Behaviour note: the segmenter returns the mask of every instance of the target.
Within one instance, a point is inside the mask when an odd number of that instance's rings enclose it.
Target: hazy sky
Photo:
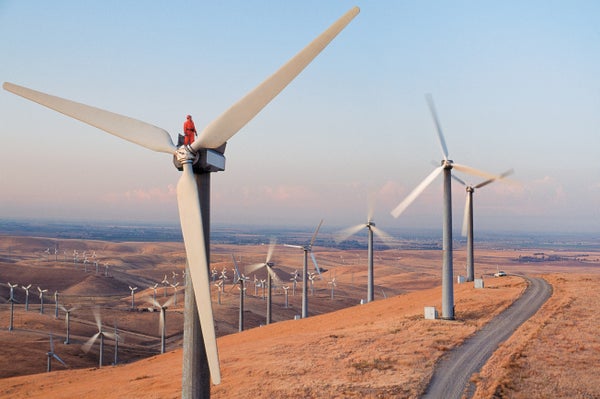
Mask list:
[[[441,228],[441,177],[397,220],[389,212],[440,162],[441,153],[424,95],[433,93],[452,160],[494,173],[515,168],[512,184],[494,183],[474,194],[476,226],[479,230],[554,231],[600,231],[600,2],[594,1],[221,1],[217,2],[63,1],[0,1],[0,81],[8,81],[140,119],[168,130],[175,140],[188,113],[192,114],[199,131],[296,53],[352,6],[359,5],[361,13],[292,84],[227,144],[227,171],[213,174],[212,222],[314,225],[323,217],[327,226],[345,226],[365,221],[369,193],[377,193],[376,220],[381,227]],[[1,90],[0,100],[0,217],[103,219],[131,221],[178,221],[174,188],[179,175],[168,155],[149,151]],[[453,184],[454,226],[461,229],[465,189]],[[477,184],[480,180],[461,175],[464,180]]]

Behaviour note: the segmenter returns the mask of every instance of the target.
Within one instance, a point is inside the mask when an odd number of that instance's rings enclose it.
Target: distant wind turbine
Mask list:
[[[52,334],[50,334],[50,350],[47,354],[47,372],[51,372],[52,368],[52,359],[56,359],[58,361],[66,367],[68,367],[67,366],[63,360],[56,354],[54,350],[54,346]]]
[[[390,246],[394,239],[391,236],[379,228],[377,228],[373,220],[374,207],[372,201],[370,201],[367,217],[367,223],[362,223],[343,230],[336,234],[336,241],[340,242],[344,241],[361,230],[366,227],[368,230],[368,277],[367,302],[370,302],[374,300],[374,269],[373,262],[374,258],[373,253],[373,232],[387,245]]]
[[[444,137],[431,95],[427,95],[426,98],[437,129],[438,140],[442,151],[443,158],[441,162],[441,166],[437,168],[429,175],[391,212],[395,218],[399,217],[406,209],[433,181],[442,171],[444,176],[443,183],[443,253],[442,280],[442,319],[454,320],[453,264],[452,251],[452,215],[451,192],[451,170],[455,169],[462,172],[483,177],[489,179],[498,177],[491,174],[486,173],[465,165],[458,164],[448,158],[448,151]]]
[[[323,221],[321,220],[314,233],[311,239],[308,243],[303,246],[295,245],[284,244],[285,246],[295,248],[302,249],[304,253],[303,264],[303,270],[302,277],[303,281],[302,294],[302,313],[301,317],[304,318],[308,317],[308,254],[310,253],[311,258],[314,264],[316,271],[320,274],[320,269],[313,254],[312,249],[318,233]]]
[[[504,178],[515,172],[511,169],[496,177],[488,179],[476,185],[469,185],[461,179],[454,175],[451,176],[466,188],[466,199],[462,231],[462,236],[467,236],[467,276],[466,281],[474,281],[474,255],[473,232],[473,194],[476,189],[479,189],[493,182]]]
[[[174,302],[174,295],[162,305],[156,300],[149,301],[156,307],[160,309],[159,328],[159,334],[161,337],[161,354],[165,353],[166,337],[166,311],[170,305]]]
[[[238,288],[240,292],[239,303],[239,323],[238,331],[240,332],[244,330],[244,303],[246,287],[245,285],[249,278],[244,275],[246,274],[240,273],[238,265],[234,255],[232,254],[232,258],[237,279],[233,284],[239,284]]]
[[[43,314],[44,312],[44,307],[43,294],[49,290],[46,289],[42,290],[39,286],[37,288],[39,292],[40,304],[40,314]]]
[[[69,309],[62,305],[60,305],[60,307],[65,313],[66,334],[66,338],[64,342],[64,344],[70,344],[70,316],[71,312],[77,309],[76,307],[73,307]]]
[[[113,339],[118,339],[113,333],[105,332],[102,327],[102,324],[100,314],[98,308],[94,308],[93,313],[96,323],[98,330],[98,332],[91,337],[82,347],[82,350],[86,353],[88,353],[92,346],[98,338],[100,338],[99,359],[99,367],[102,368],[103,364],[104,338],[107,337]]]
[[[131,292],[131,309],[133,310],[135,308],[135,304],[134,302],[135,296],[134,292],[139,288],[137,287],[133,287],[129,286],[129,288]]]
[[[277,275],[273,269],[274,263],[271,262],[271,260],[274,250],[276,242],[273,238],[269,245],[267,254],[265,262],[256,264],[250,266],[246,269],[246,273],[249,274],[258,270],[262,268],[266,268],[267,272],[266,286],[267,290],[267,300],[266,323],[267,325],[271,323],[272,319],[272,291],[273,281],[280,281]],[[264,293],[264,287],[263,290]]]
[[[25,290],[26,294],[25,301],[25,311],[28,311],[29,309],[29,289],[30,289],[32,285],[30,284],[27,286],[22,286],[23,290]]]

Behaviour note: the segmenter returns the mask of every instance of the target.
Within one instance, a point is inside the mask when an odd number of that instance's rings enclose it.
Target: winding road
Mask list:
[[[508,308],[493,319],[480,330],[466,340],[463,344],[449,352],[437,365],[430,382],[422,398],[428,398],[461,399],[467,389],[467,397],[471,397],[474,390],[469,381],[472,374],[479,371],[500,344],[510,337],[519,326],[535,314],[552,294],[552,288],[544,279],[521,276],[529,282],[528,286],[522,295]]]

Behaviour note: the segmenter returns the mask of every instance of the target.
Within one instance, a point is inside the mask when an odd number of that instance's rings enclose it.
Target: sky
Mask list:
[[[211,213],[212,223],[315,226],[322,217],[329,228],[344,227],[366,221],[369,199],[375,198],[375,221],[385,229],[442,228],[442,183],[441,176],[396,220],[389,213],[443,158],[425,96],[432,93],[452,160],[495,174],[514,168],[515,173],[505,182],[495,182],[474,193],[475,228],[482,231],[557,232],[599,232],[600,168],[600,3],[596,1],[295,1],[146,2],[105,0],[101,2],[0,0],[0,79],[139,119],[170,131],[174,141],[188,113],[193,115],[198,131],[270,75],[355,4],[362,12],[288,87],[228,142],[226,171],[212,174]],[[99,220],[172,223],[178,222],[175,188],[179,175],[169,155],[144,149],[0,89],[0,218],[25,218],[58,220]],[[465,198],[464,187],[453,183],[453,225],[460,232]],[[461,179],[477,185],[482,179],[456,173]]]

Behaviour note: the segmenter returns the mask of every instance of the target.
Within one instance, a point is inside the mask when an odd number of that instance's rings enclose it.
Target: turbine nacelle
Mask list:
[[[441,167],[444,169],[452,169],[453,167],[453,160],[445,159],[444,158],[441,162]]]
[[[223,171],[225,170],[225,158],[224,154],[226,143],[225,143],[216,149],[208,149],[202,148],[196,151],[189,146],[184,145],[179,147],[173,156],[173,164],[179,171],[183,171],[183,164],[191,162],[194,173],[205,173]]]

